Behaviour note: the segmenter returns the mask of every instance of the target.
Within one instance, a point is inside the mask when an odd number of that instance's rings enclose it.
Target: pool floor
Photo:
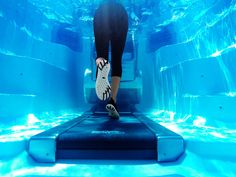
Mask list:
[[[131,161],[117,160],[113,161],[109,160],[61,160],[56,163],[37,163],[29,156],[26,150],[27,145],[27,141],[31,136],[54,126],[58,125],[82,114],[81,112],[52,116],[48,113],[41,115],[37,115],[29,114],[24,120],[21,125],[15,126],[2,126],[0,137],[0,145],[3,150],[0,154],[1,155],[0,164],[0,173],[2,177],[14,176],[21,177],[28,177],[53,176],[57,177],[80,176],[88,177],[97,176],[101,177],[116,176],[124,176],[135,177],[139,176],[154,177],[215,177],[227,176],[232,177],[236,176],[236,154],[234,151],[236,148],[235,142],[236,138],[235,130],[225,127],[217,128],[212,126],[212,123],[208,125],[197,118],[191,117],[193,125],[190,120],[177,119],[162,113],[147,113],[146,115],[150,118],[184,137],[186,145],[186,151],[176,162],[160,163],[153,161]]]

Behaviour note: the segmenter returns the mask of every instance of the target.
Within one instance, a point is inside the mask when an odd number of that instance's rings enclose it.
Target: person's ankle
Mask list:
[[[98,66],[101,61],[104,60],[102,57],[100,57],[96,59],[96,65]]]
[[[111,98],[114,102],[115,104],[116,102],[116,98],[112,97]]]

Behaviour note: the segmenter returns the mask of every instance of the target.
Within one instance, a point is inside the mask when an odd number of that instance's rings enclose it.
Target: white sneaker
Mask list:
[[[108,111],[108,115],[112,118],[117,119],[119,119],[120,116],[118,112],[116,104],[112,98],[111,98],[107,105],[106,106],[106,110]]]
[[[101,60],[97,66],[97,70],[96,87],[96,93],[99,99],[103,101],[107,100],[110,96],[111,92],[111,87],[108,80],[108,76],[110,69],[110,64],[107,60],[103,59],[104,60]]]
[[[108,112],[108,114],[111,118],[118,119],[119,119],[120,115],[119,114],[115,108],[112,104],[108,104],[107,106],[106,104],[106,108]]]

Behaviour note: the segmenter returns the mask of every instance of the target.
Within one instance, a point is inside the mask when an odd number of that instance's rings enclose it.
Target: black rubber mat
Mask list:
[[[132,115],[121,115],[122,119],[118,120],[114,120],[110,118],[106,114],[102,115],[101,114],[97,115],[91,115],[58,136],[57,141],[57,155],[61,158],[91,158],[96,159],[102,156],[106,159],[116,158],[125,159],[126,157],[130,159],[132,155],[135,160],[137,153],[144,153],[144,156],[140,157],[141,158],[145,157],[149,159],[155,157],[156,149],[156,137],[145,125]],[[144,151],[150,155],[145,155]]]

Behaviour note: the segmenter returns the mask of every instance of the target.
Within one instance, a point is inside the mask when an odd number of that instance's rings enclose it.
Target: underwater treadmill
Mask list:
[[[137,43],[134,39],[133,33],[129,33],[124,52],[122,61],[122,65],[124,76],[121,81],[118,98],[130,98],[128,99],[118,99],[120,118],[119,120],[114,120],[107,116],[107,112],[98,100],[95,91],[96,70],[94,61],[95,55],[95,47],[91,48],[93,55],[91,58],[91,68],[86,71],[84,75],[84,93],[86,101],[91,104],[97,105],[81,116],[30,138],[28,146],[28,152],[36,161],[43,162],[54,162],[60,159],[84,159],[135,160],[155,160],[159,162],[176,160],[184,151],[184,139],[179,135],[158,124],[135,110],[134,105],[139,103],[142,93],[142,79],[140,70],[138,69],[137,50]]]
[[[120,120],[112,120],[105,112],[95,110],[84,113],[83,115],[70,121],[41,133],[30,138],[28,146],[28,152],[37,162],[55,162],[60,159],[66,159],[70,160],[75,159],[91,159],[128,160],[155,160],[159,162],[168,161],[175,161],[184,151],[184,141],[181,136],[158,124],[140,113],[135,111],[120,112]]]

